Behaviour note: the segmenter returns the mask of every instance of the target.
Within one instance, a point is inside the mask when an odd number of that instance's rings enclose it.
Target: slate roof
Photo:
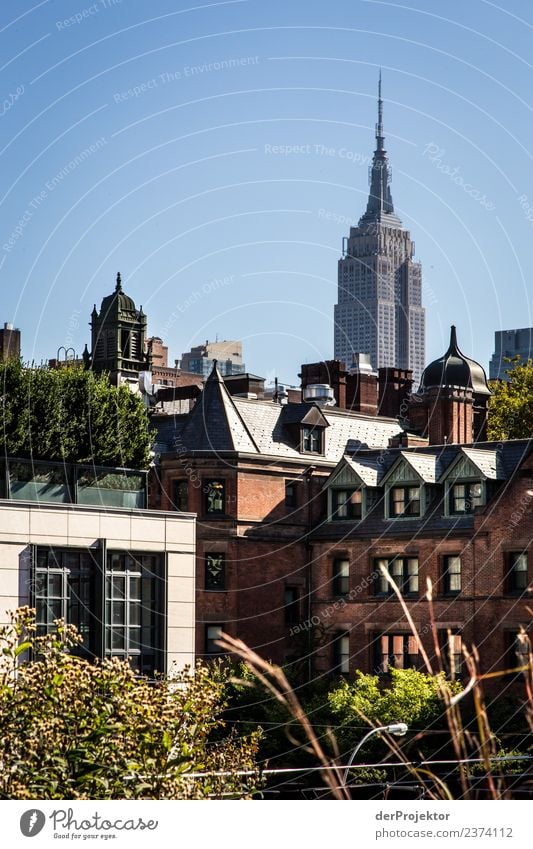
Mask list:
[[[357,460],[351,457],[346,457],[346,462],[366,485],[372,487],[377,487],[382,477],[383,473],[382,464],[378,462],[379,456],[377,457],[370,457]]]
[[[420,477],[425,483],[436,483],[441,473],[441,462],[438,454],[431,453],[423,454],[417,454],[413,452],[403,451],[400,454]]]
[[[479,470],[485,478],[499,480],[504,480],[507,476],[501,457],[501,451],[495,450],[484,450],[477,448],[471,448],[463,447],[462,452]]]
[[[302,421],[313,405],[307,404],[280,405],[270,400],[253,400],[231,397],[221,379],[215,382],[210,377],[201,396],[189,416],[172,418],[172,422],[153,420],[158,430],[157,449],[159,453],[175,450],[176,441],[188,451],[234,451],[294,459],[302,457],[290,426]],[[325,455],[315,455],[317,460],[336,463],[343,455],[349,440],[354,440],[368,448],[386,448],[390,438],[400,432],[400,425],[393,419],[367,417],[334,409],[316,408],[325,420]]]
[[[389,449],[385,451],[361,451],[344,458],[349,463],[379,463],[384,472],[378,480],[378,487],[399,456],[406,455],[412,463],[436,462],[440,473],[435,482],[441,481],[445,472],[456,459],[463,454],[476,458],[476,465],[483,467],[493,480],[504,480],[510,478],[529,454],[533,453],[533,439],[501,442],[478,443],[475,447],[455,445],[420,447],[409,449]],[[403,519],[384,519],[384,499],[382,494],[367,515],[361,520],[324,522],[312,532],[311,537],[323,539],[342,539],[375,537],[385,539],[407,534],[412,538],[433,533],[468,531],[474,528],[474,514],[459,516],[444,516],[444,486],[434,486],[434,496],[423,517]],[[333,479],[336,469],[329,478]],[[504,476],[496,478],[496,474]]]
[[[203,392],[185,422],[180,434],[182,444],[190,451],[237,451],[257,453],[258,449],[254,441],[240,415],[216,365],[207,379]]]

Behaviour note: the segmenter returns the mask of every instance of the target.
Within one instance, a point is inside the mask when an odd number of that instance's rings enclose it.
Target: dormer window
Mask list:
[[[308,453],[323,454],[323,428],[315,426],[303,426],[301,431],[302,443],[302,451]]]
[[[476,509],[486,505],[488,496],[492,494],[499,482],[505,480],[507,475],[497,450],[483,450],[475,448],[463,447],[458,450],[454,461],[449,465],[441,478],[445,485],[445,512],[447,516],[465,516],[472,515]]]
[[[457,515],[462,515],[474,513],[475,508],[484,504],[484,487],[482,482],[477,481],[475,482],[458,482],[451,485],[449,496],[449,506],[450,514]]]
[[[362,518],[362,489],[347,488],[341,489],[333,488],[331,491],[331,516],[332,520],[357,520]]]
[[[434,454],[411,451],[400,451],[396,459],[382,479],[382,483],[384,490],[384,508],[385,518],[389,520],[410,519],[417,519],[424,516],[433,497],[437,476],[438,457]]]
[[[420,497],[421,491],[420,485],[414,486],[392,486],[389,492],[389,514],[390,518],[398,518],[406,516],[417,517],[421,515]]]

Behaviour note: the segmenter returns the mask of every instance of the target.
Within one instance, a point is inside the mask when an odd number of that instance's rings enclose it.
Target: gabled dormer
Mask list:
[[[384,518],[393,520],[402,519],[419,518],[424,516],[434,493],[434,487],[438,478],[438,459],[435,455],[400,452],[397,458],[383,478],[382,485],[384,492]]]
[[[505,480],[506,476],[498,451],[463,447],[458,452],[457,456],[448,467],[440,479],[444,484],[445,516],[460,516],[472,514],[477,508],[485,506],[499,480]]]
[[[283,424],[291,439],[301,453],[321,456],[325,454],[326,442],[326,428],[330,426],[327,420],[317,405],[307,403],[287,405],[282,412]]]
[[[365,517],[376,501],[379,493],[377,488],[381,469],[376,458],[367,458],[360,460],[345,455],[339,463],[326,483],[327,497],[328,521],[357,521]]]

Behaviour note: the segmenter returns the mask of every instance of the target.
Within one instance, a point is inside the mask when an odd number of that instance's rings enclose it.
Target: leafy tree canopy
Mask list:
[[[499,440],[529,438],[533,435],[533,361],[522,362],[518,359],[513,360],[508,370],[508,381],[491,381],[490,387],[493,394],[490,400],[488,422],[488,437],[492,440]]]
[[[353,727],[364,723],[363,716],[375,725],[386,725],[401,721],[406,723],[410,728],[423,729],[433,724],[442,722],[444,709],[441,693],[442,687],[449,687],[451,692],[458,692],[462,686],[455,682],[446,682],[443,673],[431,675],[412,669],[390,669],[390,686],[381,687],[378,676],[356,671],[353,681],[344,681],[328,694],[330,709],[338,724],[336,732],[343,744],[351,743],[354,735]],[[359,739],[361,735],[359,730],[356,735]]]
[[[28,368],[15,358],[0,363],[0,442],[3,453],[12,456],[77,463],[138,468],[146,468],[149,461],[152,436],[147,413],[140,398],[123,385],[117,388],[111,385],[106,375],[96,375],[79,367],[52,369],[46,367]]]

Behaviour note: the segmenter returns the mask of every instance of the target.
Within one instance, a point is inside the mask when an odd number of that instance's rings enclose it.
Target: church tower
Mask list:
[[[420,263],[413,261],[415,247],[410,235],[395,212],[391,192],[391,172],[384,144],[383,111],[380,72],[378,92],[378,121],[376,125],[376,146],[370,171],[370,191],[366,210],[356,227],[351,227],[349,236],[343,239],[343,253],[338,265],[338,300],[334,314],[335,321],[334,356],[350,368],[356,354],[369,354],[373,370],[385,367],[412,371],[415,387],[420,380],[425,358],[425,311],[422,305],[422,275]]]
[[[98,373],[109,372],[110,380],[117,385],[123,382],[137,384],[139,372],[150,370],[150,361],[145,349],[147,318],[141,309],[137,310],[134,301],[122,291],[121,273],[117,273],[115,291],[103,298],[99,313],[95,304],[91,317],[91,327],[92,349],[90,355],[86,348],[83,356],[86,367],[91,368]]]

